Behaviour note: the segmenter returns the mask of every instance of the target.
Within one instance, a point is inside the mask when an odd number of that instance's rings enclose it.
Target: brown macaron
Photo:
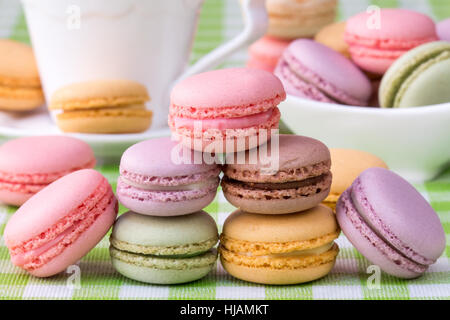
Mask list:
[[[330,171],[331,162],[329,150],[322,142],[308,137],[293,135],[279,135],[263,146],[246,152],[243,158],[239,155],[229,156],[224,167],[224,177],[221,183],[225,197],[233,205],[247,212],[266,214],[286,214],[306,210],[315,206],[328,196],[332,179]]]

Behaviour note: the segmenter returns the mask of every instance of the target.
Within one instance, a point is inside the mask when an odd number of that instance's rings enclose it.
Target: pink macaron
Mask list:
[[[382,168],[370,168],[363,172],[341,196],[338,201],[336,211],[338,222],[343,232],[356,249],[370,261],[387,273],[402,278],[414,278],[419,276],[427,270],[428,266],[436,262],[445,249],[446,243],[445,233],[438,216],[434,210],[415,188],[401,177],[389,170]]]
[[[381,75],[385,73],[392,63],[406,52],[422,44],[429,42],[438,40],[435,23],[431,18],[423,14],[409,10],[403,9],[381,9],[380,11],[370,12],[364,12],[350,18],[347,22],[345,34],[345,40],[349,44],[351,57],[354,62],[362,69],[373,73]]]
[[[193,151],[174,141],[169,138],[159,138],[141,142],[132,146],[124,152],[120,164],[120,175],[117,186],[117,195],[120,202],[129,209],[141,214],[157,216],[172,216],[188,214],[201,210],[214,200],[219,182],[220,166],[214,163],[206,165],[202,153]]]
[[[37,277],[46,277],[54,275],[64,270],[69,266],[74,264],[86,254],[102,239],[114,222],[118,209],[117,201],[107,180],[97,171],[90,169],[83,169],[65,176],[54,182],[39,192],[22,206],[9,220],[4,232],[5,243],[9,250],[12,262]]]
[[[48,185],[61,177],[77,170],[91,168],[95,167],[96,161],[93,152],[88,144],[75,138],[64,136],[37,136],[33,137],[28,137],[12,140],[0,146],[0,201],[13,205],[21,205],[36,193]]]
[[[247,62],[247,67],[251,68],[255,68],[265,70],[269,72],[273,72],[283,52],[286,48],[289,45],[290,41],[278,39],[266,36],[260,39],[251,45],[248,50],[249,58]]]
[[[446,41],[450,41],[450,18],[448,19],[446,19],[440,22],[436,25],[437,33],[440,40]]]
[[[269,72],[262,70],[250,68],[233,68],[212,71],[198,74],[184,80],[176,85],[171,94],[171,101],[169,118],[168,122],[175,139],[180,140],[183,144],[192,149],[212,153],[230,153],[250,149],[266,142],[270,137],[273,130],[278,128],[280,117],[280,113],[277,105],[286,98],[285,92],[282,84],[279,79]]]
[[[296,96],[323,102],[344,104],[349,105],[366,106],[370,98],[372,90],[370,82],[363,72],[356,67],[351,61],[339,53],[328,47],[312,40],[306,39],[300,39],[291,43],[285,51],[274,73],[279,77],[283,84],[287,93]]]

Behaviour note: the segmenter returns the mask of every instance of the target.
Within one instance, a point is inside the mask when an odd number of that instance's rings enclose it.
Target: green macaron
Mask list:
[[[217,251],[214,247],[218,240],[218,231],[215,221],[210,215],[203,211],[181,216],[162,217],[141,215],[130,211],[117,218],[110,239],[110,253],[113,265],[118,272],[127,277],[139,281],[157,284],[173,284],[189,282],[200,279],[210,272],[217,259]]]
[[[390,68],[383,77],[380,87],[379,94],[380,106],[386,108],[398,108],[433,105],[443,103],[450,102],[450,42],[439,41],[425,44],[418,47],[406,53],[392,64]]]

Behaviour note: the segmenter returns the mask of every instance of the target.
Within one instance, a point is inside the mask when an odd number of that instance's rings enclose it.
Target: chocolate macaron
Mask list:
[[[279,135],[266,144],[250,151],[246,151],[245,155],[239,154],[227,158],[227,162],[224,168],[224,177],[221,183],[225,197],[230,203],[244,211],[263,214],[286,214],[306,210],[315,206],[325,199],[329,193],[332,179],[330,169],[331,163],[329,150],[322,142],[308,137],[292,135]]]

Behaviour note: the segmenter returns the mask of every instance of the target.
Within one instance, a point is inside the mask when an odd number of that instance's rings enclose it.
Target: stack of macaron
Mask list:
[[[224,175],[221,183],[225,197],[230,203],[239,208],[225,220],[219,248],[222,265],[234,277],[247,281],[266,284],[291,284],[307,282],[320,278],[328,274],[334,265],[339,250],[334,241],[339,235],[340,231],[333,213],[331,209],[319,203],[328,196],[332,179],[330,171],[330,154],[328,148],[320,141],[307,137],[292,135],[281,135],[255,150],[247,151],[239,162],[239,155],[229,155],[223,169]]]
[[[218,240],[218,231],[214,219],[202,210],[214,199],[219,182],[220,167],[216,164],[208,164],[203,161],[202,154],[191,150],[168,138],[161,138],[141,142],[132,146],[124,152],[120,164],[120,175],[117,185],[117,196],[120,202],[131,211],[120,216],[114,226],[110,241],[110,253],[113,264],[117,271],[128,278],[149,283],[166,284],[174,284],[197,280],[205,276],[214,267],[217,257],[217,251],[213,248]]]
[[[280,7],[290,8],[292,16],[296,11],[296,6],[305,6],[312,1],[291,4],[289,0],[279,1],[274,0],[267,3],[271,23],[268,34],[250,47],[248,66],[273,71],[281,80],[288,94],[316,101],[358,106],[368,106],[388,108],[421,106],[438,104],[450,101],[446,90],[448,77],[443,76],[448,70],[445,44],[438,39],[448,41],[449,21],[445,20],[437,24],[428,15],[405,9],[382,9],[360,13],[345,21],[331,23],[326,25],[321,29],[307,35],[299,33],[290,38],[281,36],[279,20],[286,18]],[[296,29],[291,25],[288,29],[294,34]],[[304,39],[314,35],[314,40]],[[440,59],[434,59],[438,54]]]
[[[23,138],[10,141],[0,147],[0,200],[9,204],[22,205],[9,220],[3,234],[5,243],[9,250],[13,264],[38,277],[49,277],[61,272],[78,261],[103,239],[115,220],[118,210],[117,200],[106,178],[92,168],[95,164],[94,154],[87,144],[74,138],[59,136],[45,136]]]
[[[269,24],[267,34],[250,46],[248,51],[249,59],[246,67],[262,69],[268,71],[273,72],[284,50],[292,40],[299,38],[311,38],[323,27],[333,22],[337,12],[337,0],[304,0],[300,1],[292,0],[267,0],[266,4],[269,20]]]

